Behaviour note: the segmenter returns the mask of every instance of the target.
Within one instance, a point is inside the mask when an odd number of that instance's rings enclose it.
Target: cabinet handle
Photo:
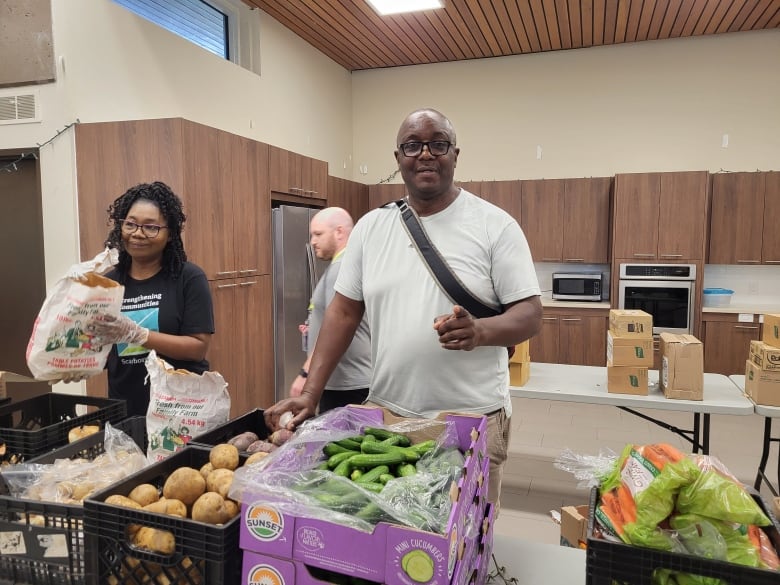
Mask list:
[[[758,260],[739,260],[738,258],[737,263],[752,264],[757,264],[761,262]]]
[[[557,317],[543,317],[543,320],[548,321],[557,321]]]
[[[559,258],[544,257],[543,256],[542,261],[559,261]]]
[[[227,271],[217,272],[216,275],[219,276],[227,276],[234,275],[238,274],[238,271],[234,271]]]
[[[578,322],[582,320],[579,318],[563,318],[560,320],[565,321],[569,321]]]
[[[239,274],[246,275],[251,274],[257,272],[257,269],[244,269],[246,270],[241,270],[240,269]]]
[[[749,330],[756,330],[760,328],[757,326],[744,326],[736,325],[735,324],[734,329]]]
[[[655,254],[645,254],[635,253],[634,252],[633,257],[648,258],[655,258]]]
[[[765,260],[764,263],[769,264],[780,264],[780,260]]]
[[[564,259],[564,262],[584,262],[584,259],[582,258],[568,258]]]
[[[682,258],[683,255],[681,254],[661,254],[660,256],[663,258]]]
[[[223,289],[236,287],[239,285],[235,283],[231,283],[233,284],[225,284],[217,285],[218,290],[219,289]]]
[[[248,281],[250,282],[245,282],[239,283],[239,286],[243,286],[241,287],[257,284],[258,281]]]

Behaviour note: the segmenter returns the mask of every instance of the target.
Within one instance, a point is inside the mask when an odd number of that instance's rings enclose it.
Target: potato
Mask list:
[[[277,446],[280,446],[287,442],[293,435],[293,432],[285,428],[281,428],[273,432],[269,438],[272,443]]]
[[[244,466],[251,465],[263,459],[270,454],[267,452],[258,451],[249,456],[244,463]]]
[[[278,448],[277,446],[270,442],[263,440],[258,440],[250,445],[247,449],[247,453],[265,452],[268,453],[272,452]]]
[[[200,471],[201,475],[206,479],[208,476],[214,469],[213,465],[209,462],[200,467]]]
[[[228,493],[232,484],[234,472],[228,469],[220,468],[212,471],[208,476],[206,480],[206,491],[219,493],[223,498],[227,498]]]
[[[228,441],[228,444],[233,445],[240,451],[246,451],[247,447],[255,441],[259,440],[259,436],[255,433],[250,431],[247,431],[236,436],[232,438]]]
[[[213,492],[206,492],[192,505],[192,519],[196,521],[212,524],[221,524],[230,520],[230,511],[225,505],[225,500],[220,494]]]
[[[138,509],[142,509],[141,505],[128,497],[118,494],[114,494],[105,499],[105,503],[124,507],[129,508]]]
[[[143,509],[151,512],[177,516],[187,518],[187,508],[184,503],[177,499],[161,498],[160,499],[143,507]]]
[[[128,495],[128,497],[139,504],[143,507],[155,502],[159,500],[160,496],[158,490],[158,488],[151,484],[138,484]]]
[[[213,447],[209,454],[209,460],[215,470],[223,468],[233,470],[237,468],[239,464],[239,452],[236,446],[227,444],[221,444]]]
[[[132,539],[132,544],[142,549],[163,554],[169,555],[175,552],[175,539],[172,533],[168,531],[152,528],[145,526],[141,526]]]
[[[181,467],[172,472],[165,482],[163,488],[163,496],[166,498],[179,500],[188,506],[192,505],[205,491],[205,480],[199,471],[189,467]]]
[[[68,434],[68,442],[71,443],[86,437],[99,431],[100,427],[96,425],[82,425],[82,426],[71,428]]]
[[[225,508],[228,514],[231,519],[236,516],[240,513],[240,507],[235,501],[225,498]]]

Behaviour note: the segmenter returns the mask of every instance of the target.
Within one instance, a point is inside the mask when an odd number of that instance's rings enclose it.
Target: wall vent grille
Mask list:
[[[40,122],[40,117],[38,103],[38,96],[37,92],[28,92],[13,94],[0,94],[0,124],[13,124],[35,122]]]

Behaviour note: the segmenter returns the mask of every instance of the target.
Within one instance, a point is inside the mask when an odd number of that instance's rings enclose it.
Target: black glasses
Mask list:
[[[442,156],[447,154],[452,143],[449,141],[438,140],[425,142],[417,141],[408,142],[400,144],[398,147],[405,156],[410,157],[417,157],[422,153],[423,147],[427,147],[429,153],[433,156]]]
[[[161,230],[168,227],[154,224],[139,224],[130,220],[119,220],[122,232],[128,235],[132,235],[140,228],[144,236],[149,238],[153,238],[157,236]]]

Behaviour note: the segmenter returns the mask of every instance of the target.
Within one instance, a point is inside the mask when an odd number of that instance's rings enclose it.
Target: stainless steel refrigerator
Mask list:
[[[317,259],[309,243],[309,222],[318,209],[282,205],[272,210],[273,254],[275,349],[275,394],[276,400],[286,397],[290,387],[306,358],[304,343],[299,327],[308,318],[308,306],[313,289],[329,263]]]

